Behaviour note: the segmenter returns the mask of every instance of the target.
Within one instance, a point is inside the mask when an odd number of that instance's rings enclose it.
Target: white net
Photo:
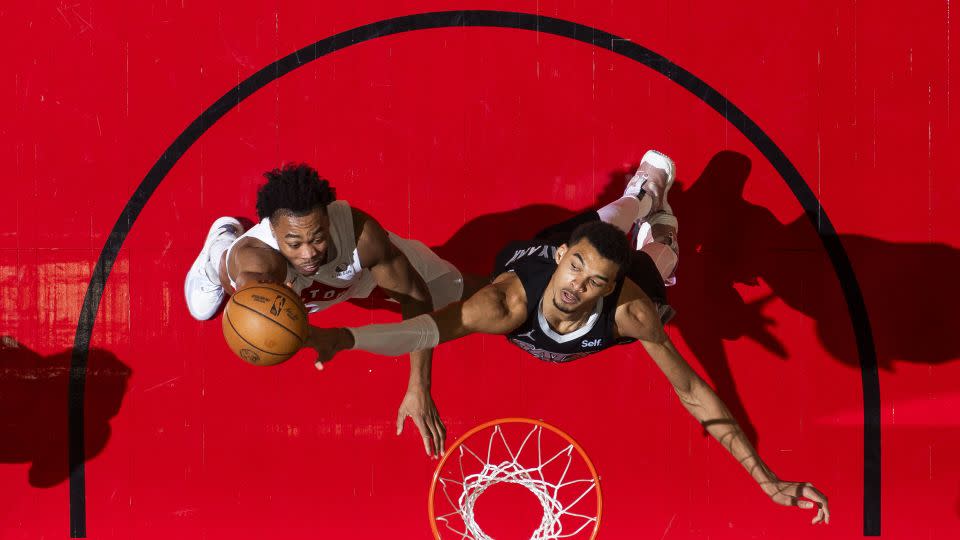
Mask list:
[[[579,536],[588,537],[598,519],[596,493],[599,487],[593,475],[585,466],[584,459],[575,450],[574,445],[561,438],[562,447],[545,449],[542,426],[537,424],[524,424],[516,437],[506,434],[501,423],[488,428],[489,438],[482,431],[474,434],[469,441],[463,441],[438,474],[437,480],[451,511],[445,513],[435,512],[435,520],[445,528],[443,538],[492,540],[476,520],[477,501],[492,485],[511,484],[522,487],[535,496],[543,512],[539,524],[530,536],[531,540],[551,540]],[[485,444],[487,451],[476,452],[468,446],[467,442]],[[519,439],[513,446],[507,439]],[[547,438],[560,439],[551,433]]]

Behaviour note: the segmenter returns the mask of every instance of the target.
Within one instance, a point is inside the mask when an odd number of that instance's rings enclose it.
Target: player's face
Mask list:
[[[281,253],[296,269],[301,275],[310,276],[316,273],[318,269],[326,260],[330,239],[330,223],[329,218],[325,212],[318,208],[305,215],[299,216],[288,214],[280,214],[275,220],[271,218],[271,225]]]
[[[557,252],[558,266],[551,279],[554,306],[562,312],[567,313],[594,309],[599,298],[611,293],[615,287],[615,281],[619,268],[616,263],[601,256],[588,240],[583,239],[571,246],[562,245]]]

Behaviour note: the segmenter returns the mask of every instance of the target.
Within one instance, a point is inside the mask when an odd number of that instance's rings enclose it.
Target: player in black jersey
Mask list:
[[[782,481],[763,462],[723,402],[679,354],[663,328],[663,320],[671,315],[664,288],[672,279],[677,257],[664,256],[659,246],[675,246],[676,220],[662,215],[673,166],[668,158],[659,154],[669,167],[642,167],[628,186],[624,197],[594,212],[589,212],[540,232],[534,240],[507,245],[498,255],[492,282],[462,302],[457,302],[435,312],[398,323],[347,329],[318,330],[312,341],[319,354],[318,369],[339,351],[353,349],[395,356],[476,333],[505,335],[510,341],[540,359],[553,362],[568,362],[613,346],[639,341],[673,386],[684,407],[729,451],[774,502],[806,509],[818,508],[812,523],[828,523],[830,516],[826,497],[809,483]],[[636,220],[649,223],[652,217],[660,227],[654,227],[657,249],[632,250],[625,234]],[[638,242],[646,248],[648,240]]]
[[[617,330],[616,315],[624,288],[640,287],[659,312],[670,313],[661,276],[648,255],[643,252],[630,250],[622,231],[600,220],[596,212],[588,212],[541,232],[533,240],[508,244],[498,255],[493,276],[507,275],[511,280],[518,281],[526,298],[524,318],[521,324],[505,334],[509,341],[541,360],[556,362],[569,362],[610,347],[637,341],[633,336],[621,335]],[[559,267],[558,262],[569,252],[569,262]],[[602,266],[604,262],[613,262],[615,267]],[[587,244],[595,250],[595,254],[586,248]]]

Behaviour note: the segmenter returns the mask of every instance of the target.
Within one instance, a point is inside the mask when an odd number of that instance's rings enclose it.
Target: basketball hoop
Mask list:
[[[505,418],[487,422],[471,429],[451,446],[438,464],[431,483],[428,500],[428,512],[435,539],[492,540],[476,521],[477,500],[490,487],[499,484],[510,484],[525,488],[536,497],[544,513],[533,533],[530,540],[553,540],[567,538],[595,538],[598,532],[602,513],[602,498],[599,477],[587,454],[571,437],[556,427],[539,420],[523,418]]]

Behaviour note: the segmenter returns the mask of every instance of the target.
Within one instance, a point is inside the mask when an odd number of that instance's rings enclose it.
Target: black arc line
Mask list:
[[[379,21],[336,34],[294,52],[261,69],[227,92],[200,115],[174,140],[148,172],[125,206],[107,239],[94,268],[81,310],[72,354],[68,392],[69,481],[70,533],[73,538],[86,537],[86,510],[84,454],[84,402],[87,361],[95,319],[106,283],[120,250],[133,224],[156,189],[175,164],[210,127],[242,101],[264,86],[316,59],[356,44],[386,36],[418,30],[460,27],[493,27],[541,32],[571,39],[609,51],[638,62],[670,79],[718,112],[750,141],[780,174],[814,226],[829,257],[842,289],[853,328],[860,363],[864,418],[864,456],[863,531],[866,536],[880,536],[880,389],[874,341],[862,293],[846,252],[832,224],[816,197],[795,167],[767,134],[741,110],[705,82],[661,55],[626,39],[588,26],[560,19],[525,13],[501,11],[463,10],[414,14]]]

